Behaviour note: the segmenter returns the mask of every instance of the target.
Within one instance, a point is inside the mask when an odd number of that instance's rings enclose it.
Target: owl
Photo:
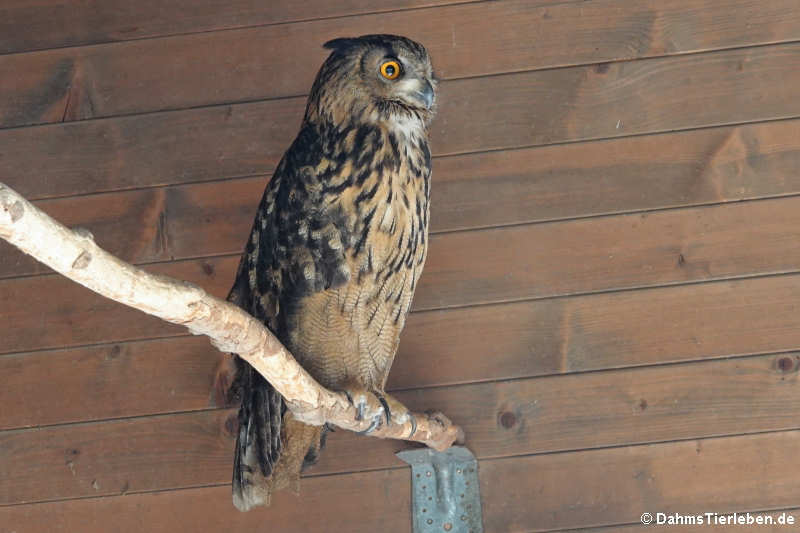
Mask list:
[[[383,389],[427,254],[431,161],[427,132],[434,113],[437,86],[429,56],[423,46],[405,37],[390,35],[367,35],[359,37],[334,39],[323,45],[332,51],[319,70],[311,89],[298,135],[283,156],[265,190],[228,299],[263,322],[318,382],[331,390],[343,392],[373,429],[393,417],[409,417],[409,413]],[[233,503],[241,510],[268,504],[272,491],[287,487],[297,489],[300,471],[317,460],[328,428],[305,425],[293,418],[280,394],[246,362],[235,357],[236,376],[232,389],[240,404],[233,476]]]

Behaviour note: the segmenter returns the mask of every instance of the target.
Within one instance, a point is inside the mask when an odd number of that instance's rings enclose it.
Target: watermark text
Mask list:
[[[641,522],[645,525],[705,525],[716,526],[720,525],[739,526],[772,525],[795,525],[798,521],[793,515],[786,512],[781,512],[769,514],[737,513],[722,513],[708,512],[697,514],[665,513],[661,512],[651,513],[646,512],[641,515]]]

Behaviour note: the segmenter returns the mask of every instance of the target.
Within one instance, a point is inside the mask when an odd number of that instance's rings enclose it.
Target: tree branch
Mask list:
[[[173,323],[186,326],[194,335],[207,335],[214,346],[224,352],[236,353],[250,364],[282,394],[294,416],[304,422],[315,425],[327,423],[352,431],[363,432],[369,431],[373,421],[359,417],[356,409],[344,394],[331,392],[320,385],[299,365],[288,351],[263,324],[237,306],[212,296],[193,284],[151,274],[124,262],[100,248],[88,231],[69,229],[51,218],[4,184],[0,182],[0,237],[70,279],[104,296]],[[410,417],[394,417],[368,433],[373,437],[403,439],[419,442],[441,451],[463,438],[462,430],[440,415],[414,414]]]

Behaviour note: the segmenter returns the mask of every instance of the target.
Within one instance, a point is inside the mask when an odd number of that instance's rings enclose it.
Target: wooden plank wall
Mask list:
[[[389,384],[411,408],[440,408],[464,426],[479,463],[486,531],[639,531],[642,512],[779,512],[800,513],[800,229],[800,6],[796,0],[502,0],[498,1],[398,0],[325,2],[5,0],[0,7],[0,177],[65,223],[89,228],[102,246],[148,269],[196,282],[219,296],[226,293],[261,190],[298,125],[306,91],[325,53],[319,44],[335,36],[380,32],[403,33],[428,45],[441,79],[441,107],[433,128],[434,175],[431,251]],[[271,509],[239,514],[229,502],[233,413],[214,396],[218,355],[202,339],[92,295],[1,244],[0,266],[0,532],[219,531],[234,528],[304,531],[410,531],[409,471],[392,454],[404,445],[336,432],[321,461],[302,481],[302,497],[280,494]]]

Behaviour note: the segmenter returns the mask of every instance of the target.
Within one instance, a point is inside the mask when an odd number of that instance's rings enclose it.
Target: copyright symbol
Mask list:
[[[642,524],[647,525],[651,523],[653,519],[652,514],[646,512],[642,514],[640,519],[641,519]]]

